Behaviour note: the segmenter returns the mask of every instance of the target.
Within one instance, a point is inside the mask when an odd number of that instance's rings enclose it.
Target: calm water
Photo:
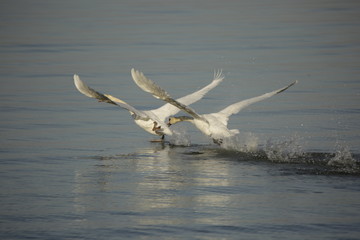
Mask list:
[[[7,239],[309,239],[360,239],[360,107],[360,34],[360,3],[353,1],[276,1],[139,1],[41,1],[31,2],[14,0],[0,2],[0,85],[0,164],[0,239]],[[217,111],[234,102],[279,88],[295,80],[300,82],[284,93],[250,107],[230,119],[229,127],[241,129],[240,137],[226,141],[225,149],[215,146],[191,125],[186,123],[175,126],[183,135],[164,144],[148,142],[155,138],[134,124],[128,112],[83,96],[73,87],[72,76],[76,72],[94,89],[117,96],[140,109],[158,108],[163,103],[138,89],[129,76],[131,67],[139,68],[175,97],[181,97],[205,85],[211,80],[214,69],[223,69],[227,79],[192,107],[202,113]],[[187,146],[173,146],[174,142]]]

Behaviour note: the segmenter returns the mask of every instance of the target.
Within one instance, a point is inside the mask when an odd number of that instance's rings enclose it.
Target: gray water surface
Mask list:
[[[360,109],[360,51],[359,46],[360,4],[355,1],[163,1],[40,1],[32,2],[15,0],[0,2],[0,108],[1,112],[0,125],[0,239],[297,239],[360,239],[360,186],[359,182],[360,168]],[[239,137],[229,140],[222,149],[187,122],[174,127],[183,134],[176,138],[167,138],[165,143],[149,143],[156,138],[135,125],[128,111],[83,96],[74,87],[72,77],[75,73],[96,90],[113,95],[140,109],[158,108],[164,103],[139,89],[131,80],[130,70],[133,66],[142,71],[176,98],[190,93],[210,82],[216,69],[222,69],[227,79],[192,107],[201,113],[217,112],[232,103],[277,89],[297,80],[298,84],[271,99],[253,105],[230,118],[229,128],[241,129]]]

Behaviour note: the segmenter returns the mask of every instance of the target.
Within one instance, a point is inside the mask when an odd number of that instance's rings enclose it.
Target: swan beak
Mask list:
[[[169,128],[172,124],[171,123],[167,123],[167,125]]]

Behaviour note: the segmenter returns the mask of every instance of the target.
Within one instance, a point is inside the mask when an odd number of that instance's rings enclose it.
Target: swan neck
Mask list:
[[[175,118],[179,121],[192,121],[195,119],[193,117],[185,116],[179,116],[181,117],[177,117]]]

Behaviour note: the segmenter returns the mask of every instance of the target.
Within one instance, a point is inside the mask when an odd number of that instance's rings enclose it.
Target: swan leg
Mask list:
[[[157,123],[158,124],[155,120],[154,123],[154,125],[152,129],[152,131],[158,132],[157,131],[161,130],[161,126],[157,127]]]
[[[154,143],[158,142],[163,143],[164,141],[165,135],[163,134],[160,139],[152,140],[150,140],[150,142],[154,142]]]
[[[153,123],[154,125],[152,129],[152,132],[153,130],[156,134],[161,136],[161,138],[157,140],[152,140],[149,142],[164,142],[164,139],[165,135],[163,133],[163,128],[162,130],[161,126],[157,126],[158,124],[155,120]]]
[[[213,137],[213,142],[216,144],[221,145],[223,143],[223,139],[214,139]]]
[[[163,132],[163,128],[162,130],[161,126],[158,126],[157,128],[157,122],[154,122],[154,127],[153,125],[152,132],[153,130],[156,134],[164,136],[162,135],[164,135]]]

